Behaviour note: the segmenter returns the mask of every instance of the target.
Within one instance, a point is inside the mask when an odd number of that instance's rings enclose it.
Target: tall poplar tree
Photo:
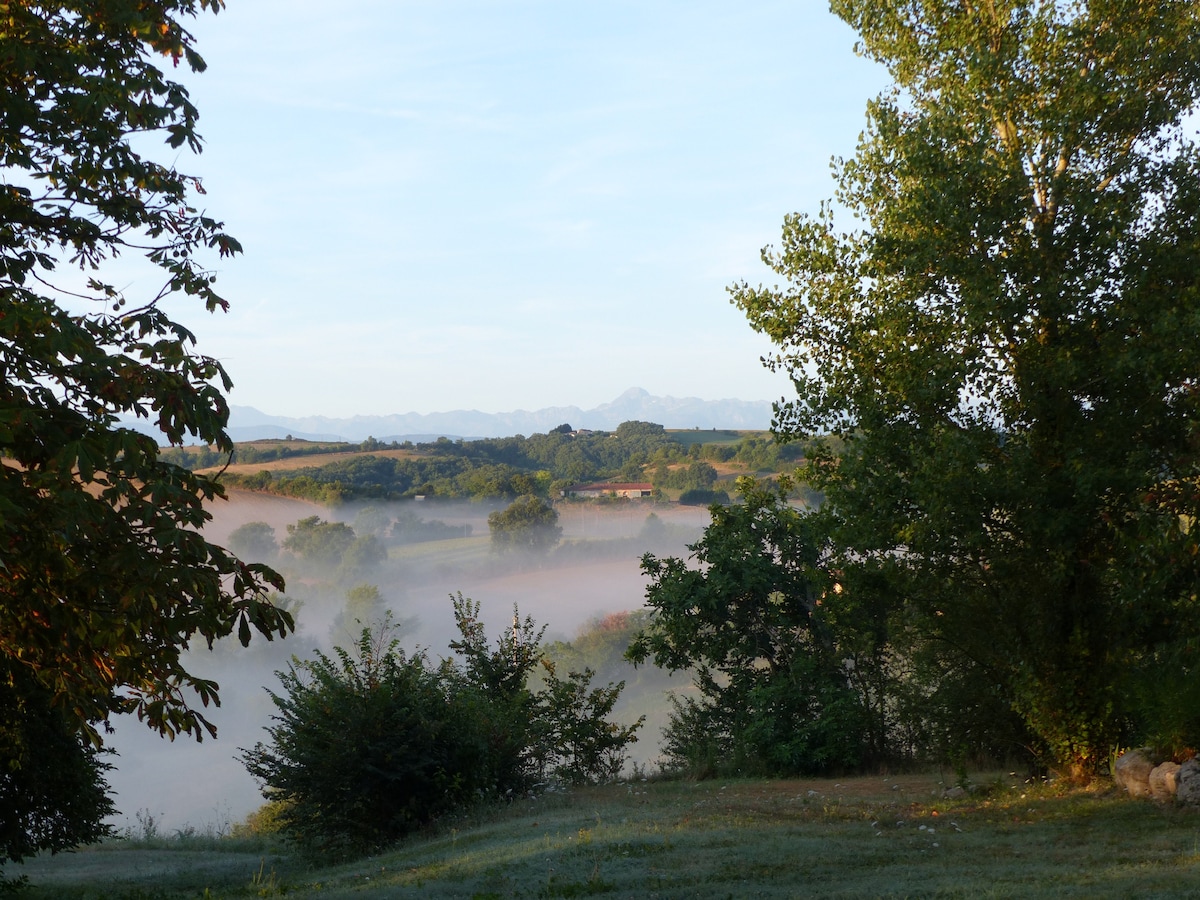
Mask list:
[[[860,52],[889,68],[895,87],[868,105],[868,125],[853,159],[835,162],[838,203],[786,219],[781,247],[764,251],[764,260],[786,283],[777,287],[735,286],[732,299],[780,348],[769,364],[792,375],[799,397],[777,409],[776,429],[787,435],[833,433],[845,439],[838,454],[810,460],[809,472],[840,522],[845,567],[885,572],[911,623],[950,659],[996,689],[1022,718],[1043,759],[1076,779],[1090,778],[1115,744],[1137,737],[1200,741],[1195,715],[1170,715],[1154,696],[1184,689],[1200,673],[1200,549],[1194,524],[1200,511],[1200,160],[1190,116],[1200,95],[1200,4],[1171,0],[833,0],[831,9],[861,34]]]
[[[210,642],[236,630],[245,644],[253,631],[282,635],[293,626],[289,615],[266,601],[266,587],[283,587],[279,576],[264,566],[244,564],[198,532],[209,516],[203,505],[223,493],[219,483],[162,460],[156,441],[120,424],[122,415],[150,418],[165,444],[197,439],[229,452],[227,377],[218,361],[195,352],[193,335],[165,311],[169,299],[196,301],[211,312],[228,306],[213,288],[212,262],[241,248],[201,207],[202,182],[169,162],[200,148],[196,110],[183,86],[166,75],[175,66],[204,67],[182,22],[202,10],[218,10],[222,0],[77,0],[54,4],[0,1],[0,773],[0,861],[93,838],[110,806],[100,780],[104,765],[95,755],[110,715],[131,712],[166,736],[215,734],[202,709],[218,701],[218,684],[189,673],[181,655],[193,638]],[[153,277],[138,277],[150,290],[130,297],[118,286],[115,258],[142,258]],[[147,156],[159,140],[165,164]]]

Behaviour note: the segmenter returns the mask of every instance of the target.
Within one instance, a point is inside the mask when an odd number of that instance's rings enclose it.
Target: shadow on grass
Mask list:
[[[1129,799],[1111,790],[1071,791],[999,777],[988,791],[948,800],[936,775],[909,775],[828,781],[634,782],[556,793],[455,817],[383,854],[334,867],[217,844],[213,849],[158,849],[110,845],[23,866],[32,884],[26,897],[122,900],[257,896],[438,898],[677,897],[1170,897],[1200,895],[1200,819],[1194,811]]]

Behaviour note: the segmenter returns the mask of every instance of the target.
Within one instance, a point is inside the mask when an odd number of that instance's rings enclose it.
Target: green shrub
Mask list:
[[[353,653],[336,647],[333,659],[319,652],[312,661],[295,661],[280,677],[284,692],[271,695],[278,712],[268,730],[270,745],[259,744],[242,754],[247,768],[263,785],[268,798],[286,803],[279,815],[284,831],[306,849],[336,856],[368,852],[396,840],[441,813],[483,794],[493,784],[486,705],[451,664],[432,665],[421,652],[406,657],[386,626],[363,630]]]
[[[672,776],[680,775],[698,780],[714,777],[721,774],[739,774],[742,760],[734,756],[735,743],[729,729],[729,724],[711,699],[669,694],[672,707],[669,723],[664,730],[660,747],[663,771]]]
[[[512,626],[503,632],[492,650],[479,615],[481,605],[459,593],[451,597],[459,639],[451,642],[449,647],[463,658],[462,677],[485,705],[489,723],[488,754],[485,762],[491,772],[495,793],[507,795],[524,791],[540,778],[541,772],[537,763],[535,717],[538,703],[528,687],[530,674],[541,657],[540,644],[545,628],[538,628],[531,617],[521,618],[514,604]]]
[[[537,752],[541,769],[554,778],[574,784],[591,784],[612,781],[619,776],[624,765],[626,747],[637,740],[636,734],[646,718],[642,716],[632,726],[621,726],[607,720],[625,685],[624,681],[604,687],[591,688],[594,671],[587,667],[581,672],[571,671],[565,679],[559,677],[552,662],[543,659],[546,687],[535,696],[536,708],[535,726],[538,732]]]
[[[650,580],[646,598],[652,614],[626,653],[636,664],[648,661],[671,671],[691,671],[699,697],[677,705],[665,748],[669,761],[680,768],[746,774],[822,774],[857,767],[870,750],[868,709],[845,664],[860,626],[855,615],[841,615],[845,602],[822,566],[825,540],[819,520],[792,507],[786,498],[790,484],[766,485],[745,477],[739,481],[743,504],[712,508],[712,519],[701,540],[688,546],[693,559],[643,557],[642,569]]]
[[[289,804],[283,801],[267,801],[257,809],[248,814],[242,822],[236,823],[230,828],[230,837],[237,840],[256,838],[273,837],[283,832],[283,815]]]
[[[246,769],[259,780],[283,832],[309,851],[339,857],[374,851],[447,812],[483,800],[521,794],[549,776],[579,784],[609,780],[622,770],[625,749],[642,723],[622,727],[607,721],[624,683],[592,689],[590,669],[558,680],[550,663],[545,687],[537,692],[529,690],[530,673],[543,658],[540,643],[543,631],[514,607],[513,623],[491,647],[479,617],[479,604],[459,595],[452,597],[460,638],[449,645],[463,660],[431,663],[422,652],[408,656],[398,647],[396,626],[388,616],[376,629],[365,628],[353,650],[335,648],[332,658],[318,652],[312,661],[293,660],[287,672],[279,672],[283,691],[270,695],[278,711],[267,731],[271,740],[241,752]]]
[[[698,488],[683,490],[678,501],[680,505],[705,506],[716,504],[729,505],[730,497],[726,491]]]

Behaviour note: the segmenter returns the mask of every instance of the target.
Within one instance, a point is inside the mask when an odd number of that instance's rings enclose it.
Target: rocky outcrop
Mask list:
[[[1114,763],[1112,775],[1115,784],[1134,797],[1149,797],[1161,802],[1173,801],[1188,805],[1200,805],[1200,761],[1191,758],[1181,765],[1171,761],[1164,761],[1147,747],[1126,752]]]
[[[1176,800],[1182,804],[1193,805],[1200,805],[1200,761],[1194,758],[1183,763],[1176,776],[1177,785]]]
[[[1150,773],[1148,781],[1150,794],[1155,800],[1168,801],[1175,799],[1177,792],[1177,774],[1180,769],[1180,765],[1171,761],[1166,761],[1155,767]]]
[[[1151,796],[1149,778],[1156,765],[1152,752],[1148,747],[1127,751],[1116,761],[1113,771],[1113,781],[1134,797]]]

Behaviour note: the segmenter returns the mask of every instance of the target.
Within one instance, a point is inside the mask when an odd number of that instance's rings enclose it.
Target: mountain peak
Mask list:
[[[625,400],[639,400],[651,397],[648,391],[639,387],[631,387],[618,396],[614,402],[615,403]]]
[[[621,422],[633,419],[653,422],[673,429],[711,428],[757,430],[770,428],[772,403],[729,399],[707,401],[697,398],[656,397],[641,387],[632,387],[610,402],[587,411],[575,406],[545,408],[534,411],[517,410],[498,413],[463,410],[425,414],[413,413],[345,418],[274,416],[249,407],[232,406],[228,433],[237,441],[282,437],[287,434],[307,439],[360,441],[371,435],[380,440],[430,440],[439,435],[454,438],[506,437],[518,434],[544,433],[567,421],[574,427],[596,430],[614,430]]]

